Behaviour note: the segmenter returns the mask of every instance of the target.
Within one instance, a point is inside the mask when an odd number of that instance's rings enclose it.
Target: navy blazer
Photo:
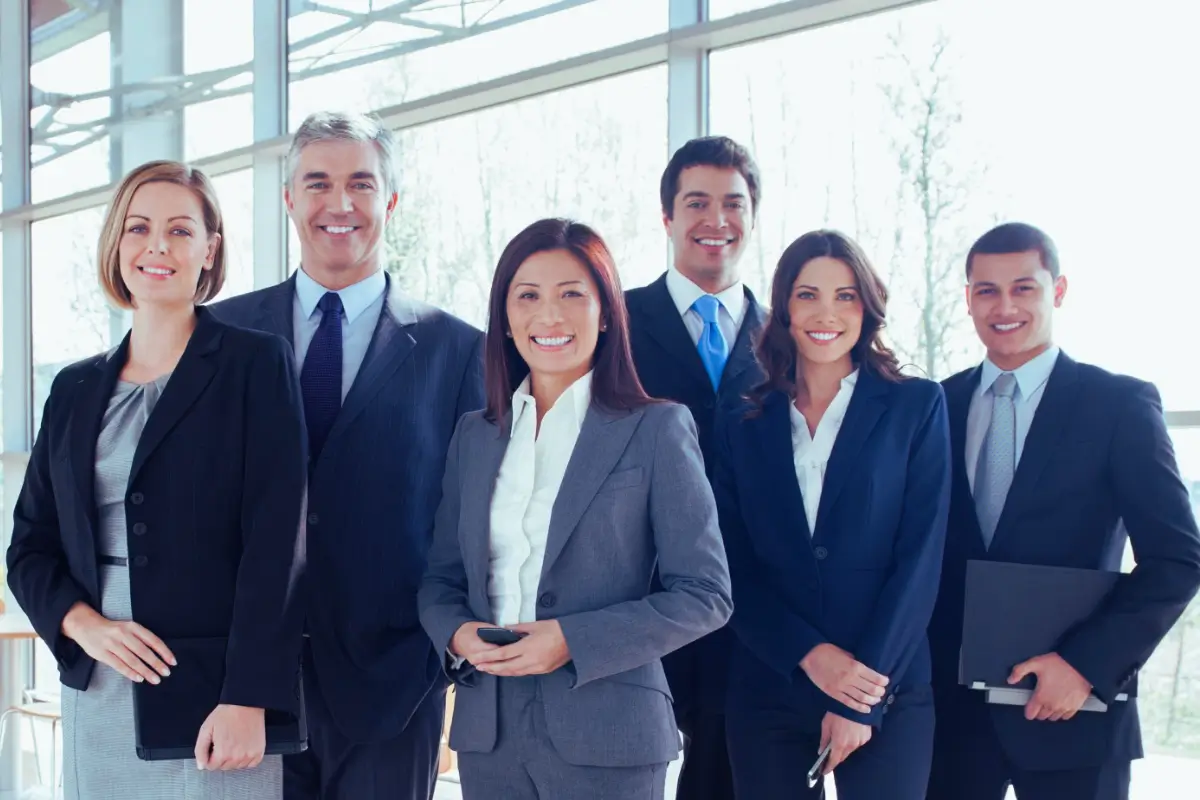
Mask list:
[[[126,502],[132,619],[167,641],[227,636],[226,670],[220,702],[295,712],[302,618],[296,585],[303,558],[302,510],[305,486],[306,435],[294,368],[282,340],[224,325],[201,306],[194,331],[139,439],[129,475]],[[86,690],[96,662],[60,631],[63,618],[76,601],[101,610],[97,554],[98,516],[94,492],[95,451],[103,417],[128,356],[129,334],[116,350],[67,366],[55,377],[15,510],[12,541],[7,554],[9,581],[15,597],[57,660],[62,683],[77,690]]]
[[[631,349],[640,380],[649,395],[686,405],[694,419],[707,475],[712,476],[713,425],[721,409],[741,404],[747,391],[763,377],[753,352],[754,341],[767,315],[750,290],[745,290],[746,306],[741,328],[732,346],[721,380],[715,390],[668,289],[665,274],[647,286],[628,290],[625,296],[630,318]],[[666,656],[663,661],[677,708],[685,717],[692,709],[721,714],[725,704],[729,653],[733,637],[726,626]]]
[[[1062,353],[1054,366],[1033,419],[1006,502],[990,547],[985,550],[965,467],[966,428],[970,402],[981,376],[979,367],[959,373],[943,382],[950,412],[954,463],[952,500],[940,594],[930,629],[940,726],[957,718],[963,704],[978,700],[957,687],[959,653],[961,646],[966,560],[975,559],[1120,571],[1127,535],[1138,565],[1095,615],[1064,640],[1056,651],[1090,682],[1099,698],[1109,703],[1119,691],[1136,692],[1136,675],[1200,587],[1200,540],[1187,489],[1180,477],[1157,391],[1152,384],[1079,363]],[[1110,759],[1130,760],[1143,754],[1135,700],[1111,704],[1107,713],[1081,712],[1067,722],[1025,721],[1022,707],[991,706],[990,717],[1008,757],[1022,770],[1056,770],[1095,767]]]
[[[777,697],[780,704],[801,710],[815,727],[827,711],[877,726],[897,693],[926,686],[931,678],[926,629],[934,604],[942,557],[950,488],[949,430],[944,396],[938,384],[920,378],[888,381],[863,366],[827,466],[815,531],[810,532],[794,467],[789,397],[780,391],[767,395],[761,415],[747,418],[745,408],[727,411],[718,429],[713,480],[732,578],[734,609],[731,625],[739,641],[734,650],[728,714],[741,703],[762,704],[761,697]],[[890,679],[886,700],[864,715],[820,692],[798,665],[814,646],[827,642],[847,650],[859,661]]]
[[[446,686],[440,660],[419,623],[416,598],[430,545],[447,450],[459,416],[483,406],[482,333],[456,317],[406,296],[389,275],[384,307],[363,362],[318,459],[310,465],[308,516],[307,620],[317,685],[337,726],[348,737],[361,741],[383,741],[398,736],[426,696]],[[293,342],[294,277],[278,285],[224,301],[213,310],[235,324],[276,333]]]

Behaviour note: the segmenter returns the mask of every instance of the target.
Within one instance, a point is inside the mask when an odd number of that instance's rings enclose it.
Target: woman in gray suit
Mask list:
[[[458,686],[450,745],[458,752],[464,800],[663,798],[667,764],[681,747],[660,657],[723,625],[732,612],[727,564],[692,419],[684,407],[649,399],[636,376],[630,352],[626,309],[612,257],[600,237],[585,225],[551,218],[537,222],[512,239],[499,260],[491,291],[486,348],[487,409],[463,417],[451,442],[432,549],[419,598],[421,622],[438,649],[447,653],[447,673]]]

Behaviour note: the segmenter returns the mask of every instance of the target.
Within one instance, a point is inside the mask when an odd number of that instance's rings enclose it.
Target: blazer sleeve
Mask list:
[[[1109,703],[1147,660],[1186,608],[1200,585],[1200,536],[1187,489],[1180,476],[1157,390],[1152,384],[1139,382],[1122,410],[1110,448],[1108,470],[1118,512],[1125,524],[1136,560],[1135,569],[1121,580],[1100,609],[1064,640],[1056,651],[1092,684],[1095,695]]]
[[[751,545],[742,513],[731,443],[734,424],[727,416],[719,419],[716,427],[712,469],[712,483],[731,574],[734,609],[730,624],[741,642],[764,663],[790,680],[797,680],[800,676],[799,662],[815,647],[827,641],[826,637],[805,619],[791,611],[774,596],[761,578],[761,567]]]
[[[948,517],[951,482],[951,451],[947,407],[942,389],[935,385],[936,396],[913,440],[907,458],[903,505],[893,550],[893,565],[875,605],[871,621],[855,649],[854,658],[877,672],[894,680],[905,670],[926,636],[939,585]],[[834,713],[852,720],[878,726],[882,720],[886,703],[877,704],[868,714],[862,714],[827,696],[826,702]]]
[[[245,427],[243,488],[241,516],[242,552],[236,580],[233,613],[226,655],[226,674],[221,696],[222,703],[295,712],[297,708],[296,690],[303,630],[303,608],[300,585],[305,555],[305,515],[307,471],[307,438],[296,372],[282,339],[271,337],[252,358],[244,402]]]
[[[459,389],[456,408],[456,421],[469,412],[481,409],[485,406],[483,349],[484,345],[484,337],[476,332]]]
[[[59,664],[69,669],[83,653],[82,649],[62,632],[61,627],[65,615],[77,602],[92,603],[86,591],[71,574],[64,547],[50,471],[50,440],[62,435],[58,410],[62,390],[57,379],[44,406],[43,421],[31,452],[22,487],[15,506],[11,541],[6,556],[8,582],[17,601],[28,617],[39,636],[47,645]]]
[[[461,441],[468,435],[463,429],[471,424],[471,417],[460,419],[449,444],[442,486],[442,496],[435,516],[433,539],[417,600],[420,621],[438,653],[443,655],[444,670],[449,678],[457,683],[468,684],[473,683],[474,667],[465,662],[457,669],[451,669],[445,664],[452,637],[464,623],[479,621],[469,607],[468,581],[458,536],[458,526],[461,505],[460,460]]]
[[[719,532],[715,502],[705,472],[694,421],[685,406],[663,405],[660,413],[643,421],[657,424],[648,501],[648,516],[658,557],[658,573],[663,589],[641,599],[557,618],[569,648],[576,686],[642,666],[675,650],[726,624],[732,610],[728,564]]]

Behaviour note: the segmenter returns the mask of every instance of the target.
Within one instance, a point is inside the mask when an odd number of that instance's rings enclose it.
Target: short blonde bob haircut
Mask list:
[[[208,177],[199,170],[176,161],[158,160],[141,165],[128,173],[117,188],[104,221],[98,245],[98,267],[100,284],[109,300],[116,306],[123,309],[133,309],[133,298],[121,274],[119,248],[132,199],[137,190],[147,183],[160,182],[174,183],[192,190],[201,202],[204,226],[208,237],[215,233],[221,235],[210,270],[202,270],[194,298],[197,304],[208,302],[220,292],[225,278],[225,240],[222,216],[214,187]]]

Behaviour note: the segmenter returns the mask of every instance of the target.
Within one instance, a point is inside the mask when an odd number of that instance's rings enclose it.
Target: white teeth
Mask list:
[[[167,276],[172,274],[171,270],[163,268],[143,267],[142,270],[149,274]]]
[[[819,341],[832,341],[840,335],[839,333],[815,332],[808,332],[810,337]]]
[[[725,239],[699,239],[698,241],[701,245],[718,247],[728,245],[733,240]]]
[[[1001,324],[997,324],[992,327],[999,331],[1006,332],[1014,330],[1023,324],[1019,322],[1015,322],[1013,323]]]
[[[355,227],[351,226],[324,226],[324,228],[328,233],[335,234],[344,234],[349,233],[355,230]]]
[[[572,341],[573,336],[566,336],[564,337],[556,337],[552,338],[542,337],[533,337],[534,342],[542,346],[553,347],[562,346]]]

